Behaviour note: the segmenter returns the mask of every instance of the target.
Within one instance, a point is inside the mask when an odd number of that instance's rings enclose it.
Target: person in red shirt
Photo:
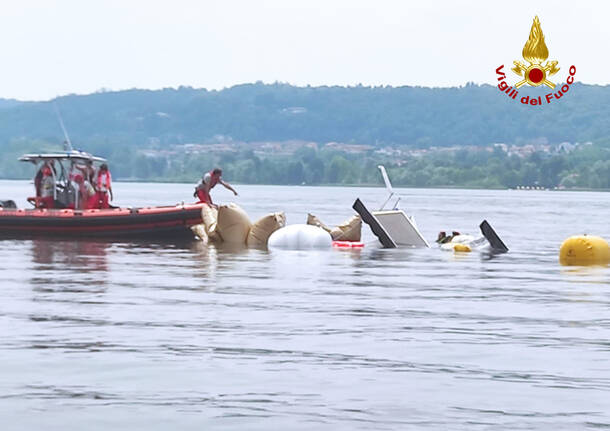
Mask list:
[[[221,177],[223,172],[220,168],[216,168],[209,172],[205,173],[200,181],[196,186],[194,196],[199,198],[199,203],[205,203],[216,208],[218,207],[212,201],[210,193],[211,189],[215,187],[219,183],[229,190],[233,192],[236,197],[238,194],[234,188],[229,184],[223,181]]]
[[[83,196],[82,197],[83,201],[84,209],[97,209],[99,206],[98,194],[94,187],[89,180],[85,179],[84,178],[82,188],[82,192]]]
[[[110,208],[108,196],[111,202],[113,200],[112,185],[112,181],[110,172],[109,172],[107,164],[105,163],[101,165],[97,174],[96,188],[97,190],[97,197],[99,204],[99,208],[104,209]]]

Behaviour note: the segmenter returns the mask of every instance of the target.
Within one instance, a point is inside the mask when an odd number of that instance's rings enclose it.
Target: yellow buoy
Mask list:
[[[457,243],[453,245],[453,248],[454,252],[470,252],[472,251],[470,247],[467,244]]]
[[[560,264],[569,266],[574,265],[607,265],[610,261],[610,248],[607,242],[602,238],[598,236],[580,235],[567,238],[561,245],[559,255]]]

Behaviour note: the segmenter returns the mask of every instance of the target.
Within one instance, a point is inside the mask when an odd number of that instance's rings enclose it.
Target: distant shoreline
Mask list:
[[[557,189],[553,188],[533,189],[499,188],[501,187],[492,188],[478,187],[454,186],[434,186],[422,187],[404,186],[393,184],[393,188],[400,189],[441,190],[441,189],[454,190],[489,190],[525,192],[610,192],[610,189],[576,188],[571,188]],[[287,184],[261,184],[243,183],[231,181],[231,184],[238,186],[264,186],[297,187],[334,187],[357,188],[385,188],[384,184]],[[141,183],[178,184],[191,185],[194,187],[197,181],[188,182],[176,180],[153,179],[149,180],[131,179],[115,179],[114,183]],[[19,178],[0,178],[0,181],[17,181],[32,182],[32,180]]]

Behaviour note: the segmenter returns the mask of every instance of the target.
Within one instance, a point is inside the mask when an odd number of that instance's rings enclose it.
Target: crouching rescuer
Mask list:
[[[229,190],[233,192],[236,197],[238,194],[232,186],[222,180],[222,171],[219,167],[215,169],[204,174],[202,178],[196,186],[194,196],[198,198],[200,203],[205,203],[216,208],[218,207],[213,202],[210,193],[211,189],[215,187],[219,183]]]

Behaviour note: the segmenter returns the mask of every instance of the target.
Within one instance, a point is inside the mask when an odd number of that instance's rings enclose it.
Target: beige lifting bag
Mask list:
[[[266,247],[269,236],[274,232],[286,225],[286,218],[284,212],[279,212],[275,213],[272,213],[259,219],[251,226],[250,231],[247,237],[247,246],[257,248]]]
[[[245,244],[251,225],[251,223],[245,211],[237,205],[233,203],[227,205],[223,205],[219,207],[216,229],[223,241],[227,243],[238,244]]]
[[[207,236],[211,242],[218,242],[223,241],[217,229],[218,210],[215,208],[206,204],[202,205],[202,216],[203,222]]]
[[[336,227],[331,229],[322,222],[314,215],[308,213],[307,224],[317,226],[325,230],[330,233],[333,240],[338,241],[361,241],[361,230],[362,222],[360,216],[354,216],[344,222]]]

